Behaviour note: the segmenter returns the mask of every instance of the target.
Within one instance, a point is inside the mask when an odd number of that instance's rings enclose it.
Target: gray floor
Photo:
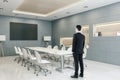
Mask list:
[[[55,70],[56,66],[50,69],[52,69],[52,74],[50,74],[46,76],[45,76],[41,73],[40,72],[39,76],[34,75],[34,72],[32,68],[30,71],[27,71],[26,67],[21,66],[21,64],[16,64],[18,63],[13,61],[15,57],[16,56],[12,57],[12,56],[10,57],[0,57],[0,80],[120,80],[120,66],[117,66],[103,63],[87,60],[84,61],[85,64],[87,64],[87,67],[85,67],[85,74],[84,78],[80,78],[80,77],[77,79],[71,79],[70,77],[74,72],[74,70],[70,69],[64,69],[63,73],[59,72]]]

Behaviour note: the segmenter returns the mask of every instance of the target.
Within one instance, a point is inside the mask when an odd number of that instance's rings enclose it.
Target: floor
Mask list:
[[[34,73],[33,69],[32,68],[29,72],[26,68],[26,67],[21,66],[21,64],[17,64],[17,62],[13,61],[15,57],[16,56],[12,57],[13,56],[9,57],[0,57],[0,80],[120,80],[120,66],[117,66],[103,63],[87,60],[84,61],[85,64],[87,64],[87,67],[85,67],[85,71],[84,78],[80,78],[80,77],[77,79],[73,79],[69,77],[74,73],[74,70],[72,69],[64,69],[64,71],[62,73],[55,70],[55,66],[53,69],[52,67],[52,74],[47,74],[49,75],[45,76],[41,73],[40,72],[39,76],[36,76]]]

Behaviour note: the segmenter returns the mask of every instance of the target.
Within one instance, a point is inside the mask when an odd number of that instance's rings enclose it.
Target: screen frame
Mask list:
[[[9,32],[9,40],[14,41],[29,41],[38,40],[38,24],[25,23],[17,22],[10,22],[10,26],[9,29],[10,27]],[[28,25],[31,25],[37,28],[36,29],[35,32],[36,30],[36,35],[35,39],[22,39],[24,38],[20,39],[15,39],[11,38],[11,30],[12,24],[15,24],[20,25],[18,24],[25,25],[23,24]],[[30,26],[26,26],[28,27]],[[19,25],[19,27],[20,27],[20,26]]]

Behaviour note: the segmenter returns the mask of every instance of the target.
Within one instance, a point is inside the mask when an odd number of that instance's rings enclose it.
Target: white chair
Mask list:
[[[65,56],[65,63],[70,64],[71,61],[73,64],[73,59],[72,50],[72,46],[70,46],[66,51],[70,52],[72,54],[66,55]]]
[[[36,57],[35,56],[31,54],[30,50],[28,49],[29,58],[32,60],[36,60]]]
[[[28,48],[28,52],[29,62],[30,63],[27,68],[29,71],[30,69],[30,67],[35,68],[35,65],[34,65],[36,61],[36,57],[35,56],[31,54],[30,50]]]
[[[87,44],[85,47],[84,45],[84,50],[83,59],[85,59],[87,55],[87,50],[89,47]],[[87,64],[85,64],[85,67],[87,67]]]
[[[52,60],[57,61],[58,60],[58,56],[54,54],[51,56]],[[57,45],[56,44],[53,48],[53,50],[59,50]]]
[[[51,49],[52,47],[53,46],[49,45],[46,47]]]
[[[54,50],[58,50],[58,46],[57,45],[53,47]]]
[[[18,52],[19,56],[18,64],[21,60],[23,63],[23,53],[20,47],[17,47]]]
[[[87,49],[88,48],[84,47],[84,52],[83,57],[85,60],[87,53]]]
[[[43,58],[51,59],[51,55],[47,53],[43,54],[43,55],[42,59]],[[52,46],[50,45],[47,46],[48,49],[52,49]]]
[[[61,50],[66,50],[66,47],[64,46],[62,46]]]
[[[44,72],[45,76],[47,76],[47,73],[51,73],[52,72],[45,68],[48,64],[51,64],[52,63],[46,60],[42,60],[40,54],[37,51],[35,51],[36,60],[38,61],[36,62],[36,66],[38,66],[39,68],[38,72],[35,72],[38,77],[38,74],[39,72]],[[46,64],[47,64],[47,65]],[[37,69],[37,68],[36,68]],[[37,71],[37,70],[36,70]]]
[[[54,54],[47,54],[48,59],[52,60],[56,60],[56,58]],[[52,46],[48,46],[47,48],[55,50],[58,50],[58,46],[54,46],[52,49]]]
[[[15,52],[17,54],[19,54],[19,52],[16,46],[14,46]]]
[[[29,64],[29,56],[27,50],[24,48],[22,48],[23,56],[23,60],[22,64],[23,66],[23,62],[25,67],[28,62]]]
[[[19,55],[19,52],[16,46],[14,46],[15,54],[18,55]],[[16,61],[18,59],[19,61],[19,57],[17,57],[13,60]]]
[[[56,60],[54,61],[58,61],[57,62],[61,60],[60,56],[56,55],[55,56]],[[65,51],[66,49],[65,45],[64,47],[63,45],[60,50]]]

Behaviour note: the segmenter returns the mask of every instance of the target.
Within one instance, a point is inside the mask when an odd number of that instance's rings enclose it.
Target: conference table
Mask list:
[[[43,52],[47,54],[52,54],[60,56],[60,67],[55,70],[57,70],[61,72],[63,72],[64,67],[65,69],[64,64],[64,56],[67,55],[72,55],[72,51],[61,50],[57,50],[49,48],[41,47],[25,47],[27,48],[34,51]]]

